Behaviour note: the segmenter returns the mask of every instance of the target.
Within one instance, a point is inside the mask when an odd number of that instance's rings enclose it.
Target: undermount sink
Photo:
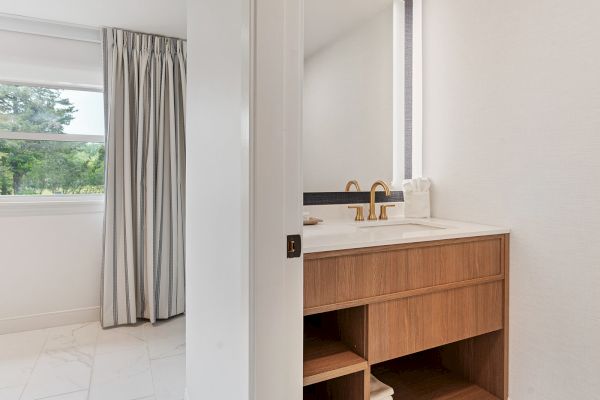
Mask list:
[[[396,223],[389,223],[379,224],[375,223],[367,225],[362,225],[357,228],[372,231],[391,233],[418,232],[421,231],[428,231],[446,229],[448,227],[426,223],[410,222],[398,222]]]

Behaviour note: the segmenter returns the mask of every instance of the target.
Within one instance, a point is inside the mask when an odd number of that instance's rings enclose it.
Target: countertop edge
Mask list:
[[[388,240],[380,240],[369,242],[363,242],[359,243],[353,242],[342,242],[334,244],[316,245],[310,246],[304,246],[303,254],[309,254],[333,251],[365,248],[405,244],[416,243],[466,238],[479,237],[498,235],[510,234],[510,228],[491,227],[487,229],[474,230],[470,232],[466,231],[433,235],[424,237],[404,238],[392,238]]]

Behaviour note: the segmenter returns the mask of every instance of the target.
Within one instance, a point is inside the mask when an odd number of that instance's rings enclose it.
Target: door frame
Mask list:
[[[250,96],[250,291],[250,398],[257,400],[302,400],[303,302],[303,258],[287,258],[286,235],[302,234],[302,119],[303,45],[303,0],[250,0],[250,49],[249,54],[250,76],[249,90]]]

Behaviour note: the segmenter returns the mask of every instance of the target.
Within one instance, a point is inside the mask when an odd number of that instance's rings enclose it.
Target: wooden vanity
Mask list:
[[[508,268],[509,234],[494,234],[481,236],[307,253],[304,257],[304,399],[364,400],[370,397],[370,373],[394,389],[394,400],[477,400],[508,399]]]

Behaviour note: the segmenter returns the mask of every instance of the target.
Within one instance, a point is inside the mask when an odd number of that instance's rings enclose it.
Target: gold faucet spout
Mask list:
[[[345,187],[345,192],[349,192],[352,186],[355,186],[357,192],[360,192],[361,190],[360,186],[357,180],[352,180],[348,181]]]
[[[380,186],[384,189],[386,196],[390,196],[391,192],[389,187],[383,180],[378,180],[371,186],[370,195],[369,213],[368,220],[377,220],[377,216],[375,210],[375,194],[378,187]]]

